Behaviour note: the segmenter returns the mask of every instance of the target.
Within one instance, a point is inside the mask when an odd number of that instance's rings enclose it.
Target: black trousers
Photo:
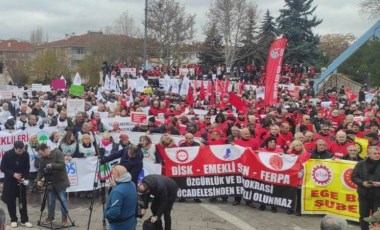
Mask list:
[[[18,187],[17,191],[15,191],[15,195],[9,198],[9,202],[7,204],[8,213],[9,213],[11,220],[11,222],[17,222],[18,220],[18,218],[16,214],[16,198],[19,197],[19,212],[21,216],[21,222],[23,223],[28,222],[27,208],[26,195],[26,187],[23,185],[22,185]],[[20,192],[20,187],[21,189],[21,194]]]
[[[171,230],[171,211],[174,203],[176,199],[176,197],[169,197],[169,199],[167,202],[167,206],[163,214],[164,216],[165,228],[163,229],[167,230]],[[157,215],[158,208],[160,207],[162,201],[154,199],[152,203],[151,208],[152,213],[154,216]]]
[[[363,218],[370,216],[370,211],[372,211],[372,213],[376,212],[377,210],[380,206],[380,200],[378,196],[377,198],[375,197],[363,196],[359,195],[359,209],[360,219],[359,217],[360,222],[361,230],[368,230],[369,228],[369,223],[363,220]]]

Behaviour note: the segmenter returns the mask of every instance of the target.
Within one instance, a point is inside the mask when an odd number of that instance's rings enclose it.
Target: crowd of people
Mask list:
[[[65,161],[104,154],[103,163],[121,157],[120,164],[126,168],[135,184],[144,162],[151,162],[161,164],[165,167],[164,156],[166,148],[206,145],[234,144],[260,151],[298,155],[301,162],[305,162],[309,159],[341,159],[364,162],[354,182],[358,184],[359,197],[368,201],[368,193],[372,202],[360,206],[360,218],[362,229],[369,228],[363,218],[369,216],[370,210],[375,211],[380,205],[380,175],[379,158],[380,150],[379,131],[380,121],[379,94],[375,90],[373,99],[367,102],[363,96],[352,102],[343,92],[332,89],[325,95],[316,95],[307,79],[315,73],[315,68],[308,70],[309,77],[301,65],[294,67],[285,65],[281,81],[286,84],[303,84],[306,88],[294,97],[286,88],[280,89],[278,104],[266,105],[263,99],[257,97],[255,90],[246,90],[240,95],[246,106],[242,109],[236,111],[227,93],[221,98],[216,95],[213,105],[206,99],[201,101],[195,97],[195,102],[191,105],[186,96],[166,92],[158,87],[154,88],[151,95],[129,89],[127,85],[122,85],[122,92],[104,91],[99,96],[97,87],[87,87],[83,97],[72,96],[66,91],[57,91],[24,93],[20,98],[14,97],[9,100],[1,100],[0,120],[2,132],[11,132],[18,129],[24,130],[33,127],[41,129],[46,126],[52,126],[65,130],[64,134],[58,131],[52,133],[46,144],[47,149],[61,151]],[[146,132],[139,137],[139,143],[131,143],[129,135],[125,134],[117,121],[110,126],[102,121],[103,118],[116,117],[128,117],[133,112],[147,111],[149,116],[148,125],[136,125],[131,131]],[[28,173],[29,180],[28,193],[34,193],[40,180],[39,167],[34,160],[47,151],[33,133],[25,145],[30,159]],[[237,71],[243,73],[237,77],[243,84],[264,85],[265,79],[265,68],[256,68],[249,66]],[[85,98],[85,112],[79,112],[73,117],[68,116],[66,101],[71,98]],[[373,158],[362,159],[354,142],[357,137],[368,139],[369,156],[374,154]],[[288,214],[301,215],[300,201],[303,172],[299,172],[299,184],[297,204],[295,210],[287,210]],[[149,135],[155,133],[162,134],[160,142],[154,145]],[[209,70],[209,74],[219,76],[218,68],[222,68],[221,74],[223,79],[225,67],[220,66]],[[177,145],[174,141],[172,135],[181,135],[184,139]],[[241,204],[241,197],[235,197],[232,206]],[[111,133],[120,133],[118,143],[113,139]],[[116,68],[108,68],[105,77],[109,77]],[[47,221],[54,221],[54,212],[49,214]],[[95,138],[98,133],[103,134],[100,141]],[[259,210],[263,211],[267,208],[260,203]],[[83,196],[91,197],[93,193],[82,193]],[[22,223],[28,222],[27,217],[22,216]],[[120,76],[120,83],[129,76]],[[254,203],[246,202],[251,207],[256,207]],[[272,212],[277,212],[277,207],[271,207]],[[197,114],[198,110],[205,111],[202,115]],[[199,76],[204,76],[203,71],[199,70]],[[13,215],[11,222],[18,222]],[[222,201],[227,203],[227,197],[223,197]],[[211,198],[210,202],[215,202],[217,198]],[[160,114],[164,116],[164,120],[159,119]],[[214,84],[212,76],[209,80]],[[13,207],[7,207],[13,212]],[[331,102],[326,106],[325,101]]]

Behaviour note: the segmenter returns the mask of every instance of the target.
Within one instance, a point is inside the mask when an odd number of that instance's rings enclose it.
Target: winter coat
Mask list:
[[[44,170],[48,164],[51,164],[52,168],[52,183],[58,192],[59,191],[64,191],[67,189],[66,188],[70,187],[70,183],[68,178],[68,174],[67,174],[65,161],[63,153],[58,149],[53,149],[55,150],[51,150],[51,152],[49,156],[45,157],[40,157],[40,163],[37,175],[37,181],[41,181],[41,180],[44,176]]]
[[[168,207],[168,205],[172,204],[177,197],[177,193],[178,187],[176,183],[172,178],[165,176],[152,174],[147,176],[143,178],[142,183],[145,183],[148,187],[150,191],[142,196],[144,204],[144,209],[148,208],[148,206],[150,195],[154,196],[152,203],[157,205],[157,213],[154,214],[159,218],[161,217]]]
[[[377,165],[377,169],[373,161],[371,159],[367,158],[367,159],[361,161],[356,164],[351,175],[351,178],[353,182],[357,185],[357,191],[360,196],[374,196],[378,199],[380,199],[380,187],[367,188],[363,186],[363,182],[366,181],[380,181],[380,163],[379,161]]]
[[[128,172],[127,174],[123,175],[123,179],[117,182],[116,186],[111,190],[106,207],[105,215],[110,224],[110,230],[134,230],[136,226],[137,222],[136,217],[137,193],[135,184],[131,180],[131,176]],[[121,179],[122,177],[118,178]]]
[[[21,173],[24,179],[28,179],[29,175],[30,164],[29,160],[29,156],[28,152],[24,151],[21,155],[15,153],[14,148],[5,153],[2,159],[0,169],[4,173],[4,177],[2,197],[2,201],[7,203],[13,200],[15,196],[19,196],[19,188],[17,179],[13,178],[14,173]]]

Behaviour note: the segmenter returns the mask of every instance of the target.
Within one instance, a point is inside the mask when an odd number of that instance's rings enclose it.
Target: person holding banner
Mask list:
[[[374,146],[370,146],[367,151],[367,158],[364,160],[357,163],[354,168],[351,177],[352,181],[357,185],[357,193],[358,193],[360,221],[361,230],[366,230],[369,228],[369,224],[362,218],[369,216],[369,213],[377,210],[380,206],[380,147]]]
[[[299,161],[301,165],[310,159],[311,153],[306,151],[303,144],[300,140],[294,140],[290,145],[288,150],[287,153],[290,154],[297,155]],[[298,181],[297,196],[296,211],[295,209],[296,216],[301,216],[301,203],[302,197],[301,199],[304,170],[302,166],[301,169],[298,174]],[[286,214],[293,214],[294,212],[293,210],[289,209]]]
[[[277,147],[277,142],[276,137],[271,136],[264,140],[262,148],[259,149],[259,151],[275,153],[283,154],[283,149]],[[263,204],[260,204],[259,209],[260,211],[264,211],[266,208],[267,207]],[[277,213],[277,207],[273,206],[271,208],[271,212],[273,213]]]

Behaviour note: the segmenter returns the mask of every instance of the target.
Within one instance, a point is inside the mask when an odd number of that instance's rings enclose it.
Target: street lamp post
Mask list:
[[[145,23],[144,39],[144,68],[146,71],[147,65],[147,27],[148,11],[148,0],[145,0],[145,21],[144,25]]]

